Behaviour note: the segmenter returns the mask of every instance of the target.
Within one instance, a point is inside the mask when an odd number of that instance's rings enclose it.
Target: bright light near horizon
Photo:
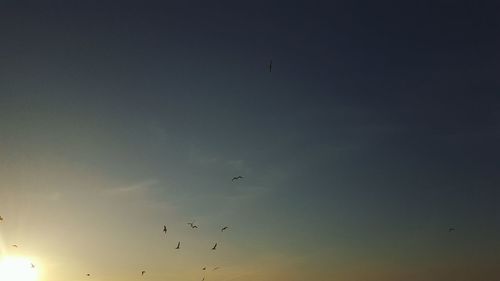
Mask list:
[[[0,281],[38,281],[38,269],[33,266],[32,262],[28,258],[7,256],[8,257],[3,257],[0,261]]]

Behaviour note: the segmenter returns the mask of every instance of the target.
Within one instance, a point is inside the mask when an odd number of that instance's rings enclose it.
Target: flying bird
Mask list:
[[[142,271],[141,272],[141,276],[142,276],[147,272],[144,270]]]
[[[213,246],[212,250],[216,250],[217,244],[216,242],[214,246]]]
[[[202,270],[206,270],[206,267],[203,267]]]
[[[86,276],[90,276],[89,272],[88,274],[87,272]]]
[[[174,249],[180,249],[180,241],[179,241],[176,248]]]
[[[163,231],[165,234],[166,236],[167,232],[167,228],[165,224],[163,230]]]
[[[203,277],[201,281],[204,281],[205,279],[205,277]]]
[[[220,267],[216,267],[212,270],[214,271],[220,269]]]
[[[451,227],[448,229],[448,232],[452,232],[456,230],[455,228]]]
[[[18,248],[18,245],[14,244],[13,243],[12,247],[17,248]]]
[[[191,223],[187,223],[190,227],[194,229],[194,228],[198,228],[198,227],[196,224],[195,226],[193,222],[189,222]]]
[[[245,178],[244,177],[240,175],[240,176],[233,177],[232,180],[233,181],[241,179]]]
[[[31,268],[35,268],[35,266],[32,262],[31,264]]]
[[[228,229],[228,226],[224,226],[221,230],[221,232],[222,232],[227,229]]]
[[[2,216],[0,216],[0,222],[4,220]]]

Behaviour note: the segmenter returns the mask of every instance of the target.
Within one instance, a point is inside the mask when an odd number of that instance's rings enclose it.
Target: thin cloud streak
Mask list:
[[[109,189],[105,189],[103,192],[106,194],[127,194],[137,192],[141,192],[145,191],[158,184],[159,182],[158,180],[154,179],[148,179],[137,183],[126,186],[113,188]]]

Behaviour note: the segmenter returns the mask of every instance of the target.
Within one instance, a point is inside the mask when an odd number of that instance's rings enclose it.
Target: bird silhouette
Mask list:
[[[190,227],[194,229],[194,228],[198,228],[198,226],[193,224],[195,223],[193,222],[189,222],[191,223],[187,223]]]
[[[202,270],[206,270],[206,267],[203,267]]]
[[[2,216],[0,216],[0,222],[4,220]]]
[[[241,179],[245,178],[244,177],[240,175],[240,176],[233,177],[232,180],[233,181]]]
[[[452,232],[456,230],[455,228],[451,227],[448,229],[448,232]]]
[[[212,250],[216,250],[217,244],[216,242],[214,246],[213,246]]]
[[[13,243],[12,247],[17,248],[18,248],[18,245],[14,244]]]
[[[165,224],[163,230],[163,231],[165,234],[166,236],[167,232],[167,228]]]
[[[179,241],[176,248],[174,249],[180,249],[180,241]]]
[[[222,232],[227,229],[228,229],[228,226],[224,226],[221,230],[221,232]]]
[[[32,262],[31,264],[31,268],[35,268],[35,266]]]
[[[141,276],[142,276],[147,272],[144,270],[142,271],[141,272]]]
[[[203,277],[201,281],[204,281],[205,279],[205,277]]]
[[[214,271],[220,269],[220,267],[216,267],[212,270]]]
[[[86,276],[90,276],[89,272],[88,274],[87,272]]]

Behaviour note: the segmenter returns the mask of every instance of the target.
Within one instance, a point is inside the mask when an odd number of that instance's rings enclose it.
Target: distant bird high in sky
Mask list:
[[[238,176],[236,176],[232,178],[232,181],[239,180],[239,179],[243,179],[244,177],[240,175]]]
[[[146,272],[147,271],[143,270],[141,272],[141,276],[143,276]]]
[[[90,276],[90,273],[87,273],[86,276]]]
[[[450,227],[449,229],[448,227],[448,232],[454,232],[456,229],[454,227]]]
[[[174,249],[180,249],[180,246],[181,242],[179,241],[176,248]]]
[[[220,269],[220,267],[216,267],[212,270],[215,271],[217,270]]]
[[[4,220],[2,216],[0,216],[0,222],[2,222]]]
[[[166,237],[167,233],[167,229],[166,225],[164,225],[163,230],[163,231]]]
[[[228,226],[225,226],[221,228],[221,232],[222,232],[227,229],[228,229]]]
[[[18,248],[18,245],[17,244],[13,244],[12,247],[17,248]]]
[[[215,243],[215,244],[212,248],[212,250],[216,250],[217,246],[217,243]]]
[[[190,227],[194,229],[194,228],[198,228],[198,226],[193,223],[195,222],[190,222],[188,223],[187,223]]]
[[[35,266],[32,262],[31,264],[31,268],[35,268]]]

